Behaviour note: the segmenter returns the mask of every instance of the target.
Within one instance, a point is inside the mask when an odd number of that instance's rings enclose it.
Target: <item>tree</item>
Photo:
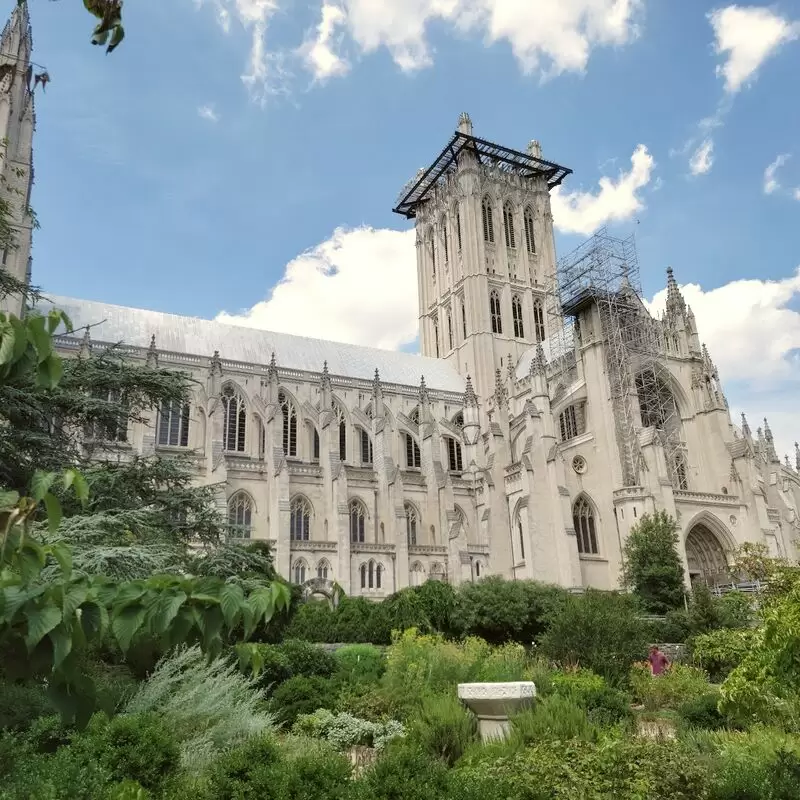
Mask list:
[[[676,521],[662,509],[651,515],[645,514],[632,529],[624,547],[623,581],[641,600],[649,612],[663,614],[682,605],[684,593],[684,570],[678,551],[678,527]]]

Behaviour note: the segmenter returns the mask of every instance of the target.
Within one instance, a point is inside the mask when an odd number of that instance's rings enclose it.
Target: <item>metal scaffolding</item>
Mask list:
[[[634,237],[621,239],[610,236],[604,227],[592,237],[559,261],[548,294],[551,369],[557,397],[560,383],[565,390],[577,377],[577,353],[582,344],[599,337],[602,341],[624,486],[640,485],[646,465],[642,454],[639,435],[643,428],[653,428],[663,446],[673,488],[686,489],[686,464],[681,437],[680,415],[670,386],[672,381],[666,363],[663,323],[652,318],[641,300],[641,286]],[[596,306],[597,315],[580,315]],[[581,331],[580,319],[586,320],[586,331]],[[594,320],[599,321],[599,330],[592,330]]]

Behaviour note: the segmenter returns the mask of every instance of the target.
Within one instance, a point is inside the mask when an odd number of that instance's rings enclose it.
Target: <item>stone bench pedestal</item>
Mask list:
[[[471,683],[458,685],[458,696],[478,717],[482,741],[487,742],[506,738],[510,730],[509,717],[530,706],[536,694],[534,682],[523,682],[493,683]]]

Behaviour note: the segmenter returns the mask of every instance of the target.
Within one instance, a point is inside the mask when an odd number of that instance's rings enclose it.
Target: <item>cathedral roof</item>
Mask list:
[[[50,296],[52,304],[66,312],[73,324],[78,340],[81,335],[80,328],[92,324],[91,341],[110,344],[122,343],[147,349],[154,335],[160,351],[196,356],[209,356],[216,350],[222,359],[267,366],[274,351],[278,366],[319,374],[326,360],[331,375],[356,378],[372,381],[377,368],[384,384],[398,384],[418,388],[423,376],[428,387],[433,390],[465,393],[465,382],[455,369],[442,360],[417,355],[237,326],[200,318],[114,305],[96,301]]]

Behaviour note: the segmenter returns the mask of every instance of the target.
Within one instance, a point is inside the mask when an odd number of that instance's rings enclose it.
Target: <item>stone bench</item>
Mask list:
[[[510,730],[509,717],[530,706],[536,694],[534,683],[529,681],[494,683],[467,683],[458,685],[458,696],[478,718],[482,741],[487,742],[506,738]]]

